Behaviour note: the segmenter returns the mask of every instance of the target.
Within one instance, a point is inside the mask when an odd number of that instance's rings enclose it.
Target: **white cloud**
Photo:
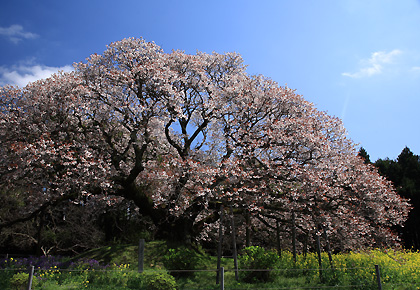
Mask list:
[[[7,84],[10,85],[14,85],[22,87],[26,86],[30,82],[32,82],[40,79],[44,79],[50,77],[51,75],[60,71],[68,72],[73,70],[72,66],[68,65],[61,67],[51,67],[43,65],[20,65],[18,66],[14,66],[10,68],[0,67],[0,85],[3,86]]]
[[[18,25],[14,24],[16,25],[12,25],[9,27],[0,27],[0,35],[4,35],[5,36],[12,42],[16,44],[20,42],[23,39],[34,39],[38,37],[38,35],[37,34],[25,31],[21,25]]]
[[[402,54],[402,51],[395,49],[388,53],[383,51],[376,52],[372,53],[371,57],[369,59],[361,61],[361,68],[357,72],[353,73],[349,73],[347,72],[341,74],[344,76],[355,78],[360,78],[369,77],[383,73],[386,65],[392,64],[395,60],[396,56]]]

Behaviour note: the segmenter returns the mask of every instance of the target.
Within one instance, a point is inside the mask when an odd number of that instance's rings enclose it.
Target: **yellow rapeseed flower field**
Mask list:
[[[326,252],[321,254],[321,261],[322,269],[320,272],[318,257],[317,253],[310,253],[297,255],[295,263],[291,252],[286,251],[281,253],[280,264],[280,270],[283,275],[288,276],[298,276],[305,275],[311,281],[321,281],[319,282],[335,285],[360,285],[368,290],[368,286],[377,284],[377,280],[375,265],[379,265],[381,281],[385,285],[420,285],[420,253],[407,250],[379,249],[371,249],[373,250],[333,254],[331,263]]]

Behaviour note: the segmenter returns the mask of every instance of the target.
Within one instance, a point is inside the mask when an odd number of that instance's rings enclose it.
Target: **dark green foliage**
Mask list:
[[[192,276],[193,272],[184,271],[186,272],[181,271],[183,270],[195,270],[199,264],[200,258],[198,254],[193,250],[185,247],[181,247],[176,249],[169,249],[167,254],[164,257],[163,263],[166,269],[170,270],[170,274],[176,277],[181,277]],[[177,270],[182,270],[178,273]]]
[[[143,217],[136,206],[131,201],[123,201],[108,207],[104,201],[86,202],[82,204],[75,204],[69,201],[63,201],[42,211],[31,219],[2,228],[0,232],[0,252],[11,253],[24,253],[30,255],[73,255],[108,244],[117,244],[138,243],[139,239],[152,240],[155,229],[152,225],[150,218]],[[0,204],[5,205],[0,208],[0,218],[2,222],[19,216],[19,212],[24,205],[24,201],[19,197],[25,192],[4,190],[0,188]]]
[[[362,146],[359,151],[358,156],[362,158],[363,159],[365,164],[369,164],[371,163],[369,154],[367,152]]]
[[[127,287],[130,289],[134,290],[141,289],[145,289],[142,286],[144,282],[143,273],[129,272],[128,276]]]
[[[34,255],[48,255],[52,254],[65,255],[70,255],[103,245],[103,233],[96,223],[98,210],[91,205],[74,204],[69,201],[62,201],[62,202],[41,211],[31,219],[2,228],[0,232],[0,250],[4,252],[24,253]],[[7,220],[15,215],[10,212],[19,211],[19,206],[16,202],[8,203],[11,197],[0,191],[0,204],[7,204],[8,207],[0,210],[0,220]]]
[[[145,272],[142,276],[144,289],[149,290],[173,290],[177,289],[177,286],[176,281],[174,277],[165,272]]]
[[[252,246],[244,249],[242,253],[238,258],[239,260],[239,266],[241,270],[246,270],[241,272],[241,280],[251,283],[258,282],[266,282],[273,281],[275,276],[271,270],[271,269],[275,269],[279,261],[279,257],[276,252],[264,249],[264,248],[256,246]],[[248,269],[258,269],[261,271],[245,271]]]
[[[27,273],[18,273],[14,275],[13,275],[11,279],[10,280],[10,285],[12,290],[23,290],[27,289],[29,277],[29,274]],[[32,282],[32,286],[35,286],[37,282],[35,278]]]
[[[154,229],[150,218],[144,217],[140,214],[138,207],[131,201],[125,200],[117,204],[106,207],[104,213],[98,217],[98,223],[105,235],[105,240],[108,244],[111,243],[118,244],[137,243],[140,239],[144,239],[148,241],[153,239],[153,231]]]
[[[90,250],[82,254],[76,256],[71,259],[77,261],[86,261],[92,259],[97,261],[102,264],[124,264],[137,265],[138,251],[138,244],[134,245],[116,245],[108,246]],[[155,244],[155,242],[152,243]]]
[[[396,228],[402,237],[406,248],[420,249],[420,229],[418,226],[420,223],[420,157],[412,153],[408,147],[405,147],[396,160],[382,159],[377,160],[374,164],[378,169],[379,173],[388,179],[393,182],[398,194],[403,197],[408,198],[413,207],[405,224],[404,227]]]

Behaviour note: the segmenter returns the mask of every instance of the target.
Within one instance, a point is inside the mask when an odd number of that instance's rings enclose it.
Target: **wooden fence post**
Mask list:
[[[31,290],[33,277],[34,271],[34,266],[30,266],[29,269],[29,274],[28,281],[27,290]]]
[[[138,258],[138,272],[141,273],[143,272],[144,259],[144,255],[145,241],[144,239],[140,239],[139,241]]]
[[[218,274],[220,271],[221,280],[220,285],[220,289],[223,290],[224,290],[224,267],[222,267],[221,267],[219,272],[218,270]]]
[[[379,265],[375,265],[375,270],[377,279],[378,289],[381,290],[382,290],[382,286],[381,282],[380,273]]]

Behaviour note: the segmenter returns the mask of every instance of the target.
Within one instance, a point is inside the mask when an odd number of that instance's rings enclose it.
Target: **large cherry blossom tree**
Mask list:
[[[302,234],[326,232],[343,248],[396,243],[397,237],[388,229],[405,221],[409,208],[408,203],[396,195],[390,183],[379,176],[375,170],[358,158],[355,146],[347,137],[341,121],[320,111],[289,88],[280,86],[266,77],[248,75],[240,55],[233,53],[188,55],[181,51],[165,53],[155,44],[139,39],[126,39],[110,44],[102,55],[94,54],[84,62],[75,64],[75,72],[58,74],[48,79],[33,83],[24,88],[5,87],[1,88],[0,127],[1,189],[19,196],[24,202],[14,216],[23,219],[36,215],[42,208],[63,200],[117,203],[120,197],[134,201],[142,214],[150,216],[159,229],[159,235],[187,241],[200,236],[206,238],[218,221],[220,205],[232,206],[237,212],[250,214],[253,224],[273,229],[279,224],[286,232],[292,226]],[[2,217],[0,226],[7,226],[13,220]]]

